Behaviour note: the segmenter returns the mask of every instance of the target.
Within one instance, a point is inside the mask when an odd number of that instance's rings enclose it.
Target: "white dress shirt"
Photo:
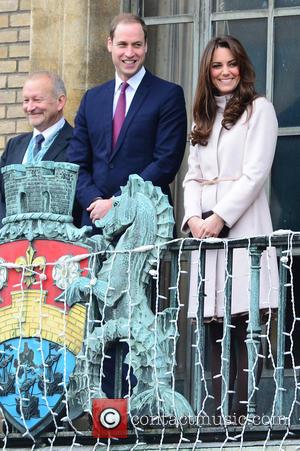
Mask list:
[[[125,92],[126,96],[126,115],[130,106],[136,91],[142,80],[146,72],[146,71],[143,65],[140,70],[133,76],[129,79],[127,81],[128,86]],[[120,95],[121,89],[121,85],[124,81],[119,77],[117,73],[115,75],[115,89],[113,105],[113,115],[114,115],[116,108],[117,103]]]
[[[24,155],[23,161],[22,162],[23,164],[27,163],[28,159],[28,153],[31,145],[33,145],[35,138],[38,134],[42,134],[43,135],[45,139],[42,144],[41,149],[42,150],[45,146],[49,147],[52,143],[52,139],[64,125],[65,121],[64,117],[63,117],[53,125],[41,133],[40,131],[35,128],[33,130],[33,134],[32,138]]]

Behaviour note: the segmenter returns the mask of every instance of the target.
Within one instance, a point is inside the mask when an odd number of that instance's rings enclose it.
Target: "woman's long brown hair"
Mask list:
[[[193,109],[193,114],[194,126],[190,136],[192,145],[199,144],[206,147],[212,130],[217,110],[217,105],[215,99],[216,91],[212,83],[210,73],[213,55],[216,48],[228,48],[231,52],[238,65],[240,74],[240,81],[227,104],[224,113],[222,124],[224,128],[229,129],[236,123],[246,109],[248,109],[250,118],[252,110],[252,102],[258,96],[254,87],[255,77],[255,72],[251,62],[245,50],[239,41],[235,38],[229,35],[214,38],[209,42],[204,51],[201,61],[200,68]]]

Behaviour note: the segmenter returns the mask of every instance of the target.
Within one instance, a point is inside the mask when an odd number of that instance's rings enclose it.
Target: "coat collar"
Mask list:
[[[18,146],[20,149],[20,151],[18,151],[18,158],[21,163],[22,163],[26,152],[33,135],[33,132],[29,133],[27,133],[21,138],[22,140],[22,144]]]
[[[229,95],[217,96],[215,96],[215,100],[217,105],[219,109],[224,111],[226,107],[227,102],[231,99],[232,95],[230,93]]]
[[[66,121],[64,125],[61,129],[58,135],[49,148],[44,157],[43,160],[50,161],[55,161],[55,160],[58,154],[59,155],[62,150],[66,148],[66,143],[71,140],[73,133],[73,129],[70,124]]]
[[[101,99],[103,106],[103,121],[105,121],[106,148],[107,157],[109,160],[112,153],[112,130],[113,108],[113,103],[115,88],[115,80],[111,80],[111,81],[107,83],[106,89],[104,93],[103,99]]]

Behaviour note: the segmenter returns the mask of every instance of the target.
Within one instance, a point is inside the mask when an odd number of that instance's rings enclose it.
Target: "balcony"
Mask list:
[[[4,422],[4,431],[1,437],[3,450],[6,446],[29,447],[36,446],[48,446],[52,449],[69,449],[81,444],[84,449],[91,449],[142,450],[166,449],[170,450],[217,449],[225,445],[230,449],[273,447],[272,449],[295,449],[299,435],[299,352],[297,344],[300,316],[296,292],[297,288],[296,271],[300,240],[299,234],[282,232],[270,236],[239,240],[207,240],[179,239],[161,246],[158,253],[157,270],[151,270],[152,280],[148,297],[153,317],[152,338],[157,347],[147,351],[156,357],[152,375],[154,379],[153,399],[141,400],[132,407],[130,400],[126,397],[130,413],[128,420],[128,437],[116,440],[112,438],[94,438],[92,431],[92,421],[89,414],[93,409],[91,399],[85,400],[85,416],[78,418],[66,407],[60,415],[53,414],[52,421],[48,428],[34,438],[28,433],[21,434]],[[232,275],[233,251],[241,248],[247,249],[249,254],[250,312],[247,328],[246,342],[248,353],[248,399],[244,418],[236,418],[230,409],[230,370],[232,351],[230,338],[233,327],[231,315]],[[224,249],[227,262],[224,289],[225,297],[223,331],[221,342],[221,371],[215,378],[221,381],[221,401],[219,409],[215,412],[210,368],[212,355],[203,308],[207,275],[205,269],[206,254],[217,249]],[[270,245],[276,247],[279,266],[280,285],[278,295],[279,308],[276,315],[270,311],[266,321],[261,322],[259,307],[260,261],[262,252]],[[186,318],[186,307],[189,282],[189,257],[192,250],[199,250],[198,304],[197,317],[193,322]],[[87,342],[95,339],[93,324],[101,323],[101,317],[96,317],[92,307],[93,298],[91,294],[85,304],[88,312],[87,333],[84,348],[81,355],[82,361],[89,362]],[[117,340],[114,398],[121,398],[122,344]],[[129,276],[131,271],[138,271],[130,257],[126,270],[128,285],[121,288],[130,297],[129,310],[136,307],[135,289]],[[133,340],[129,314],[128,318],[129,348],[129,361],[135,357],[137,343]],[[89,398],[96,398],[91,374],[84,366]],[[171,399],[168,409],[166,398],[161,399],[162,386],[166,386]],[[126,251],[135,254],[148,252],[150,247]],[[257,384],[257,373],[260,360],[263,364],[262,376]],[[166,342],[162,348],[159,339],[159,330],[163,330]],[[66,384],[63,383],[66,399],[70,400]],[[178,415],[185,397],[187,404]],[[161,361],[161,352],[165,353],[166,362]],[[100,376],[100,382],[103,376],[103,369],[100,364]],[[77,384],[78,393],[83,389]],[[144,336],[141,341],[151,339]],[[143,394],[141,386],[137,389]],[[163,373],[165,366],[169,370]]]

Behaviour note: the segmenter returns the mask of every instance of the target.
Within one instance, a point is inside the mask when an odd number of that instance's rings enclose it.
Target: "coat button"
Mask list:
[[[110,169],[113,169],[114,168],[114,164],[112,163],[110,163],[109,166]]]

